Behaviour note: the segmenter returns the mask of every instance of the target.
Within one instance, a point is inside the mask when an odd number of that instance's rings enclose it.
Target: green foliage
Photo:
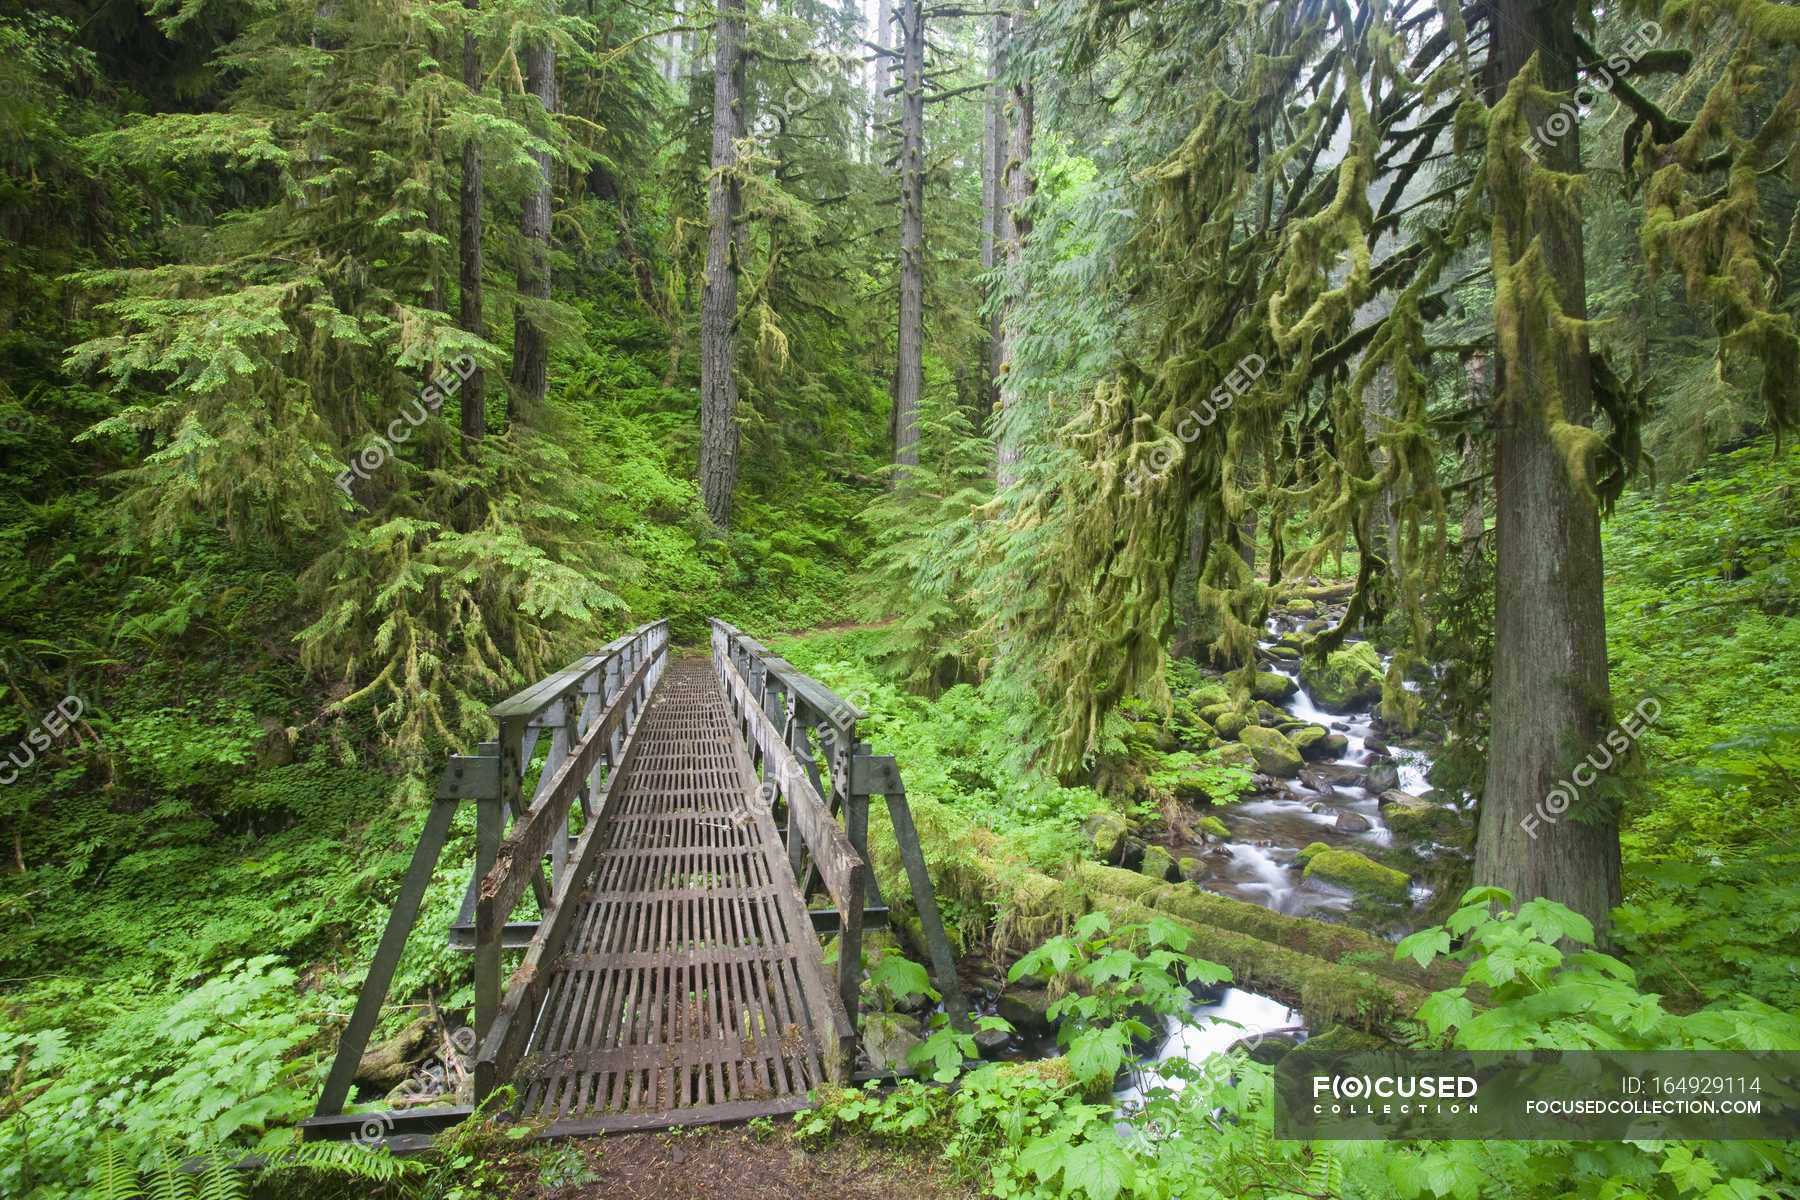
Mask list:
[[[1013,964],[1008,979],[1035,978],[1067,984],[1074,989],[1052,1002],[1047,1015],[1057,1025],[1059,1041],[1066,1047],[1070,1069],[1077,1082],[1088,1086],[1108,1083],[1127,1065],[1133,1041],[1157,1033],[1142,1018],[1185,1018],[1191,999],[1189,985],[1215,985],[1231,978],[1228,968],[1183,954],[1193,936],[1178,923],[1159,916],[1144,926],[1126,925],[1115,930],[1105,913],[1093,912],[1080,917],[1071,933],[1048,940]]]

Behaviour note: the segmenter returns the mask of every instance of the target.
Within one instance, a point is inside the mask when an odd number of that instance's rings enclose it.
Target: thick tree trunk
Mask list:
[[[901,125],[902,129],[899,310],[896,377],[893,404],[895,463],[904,468],[918,464],[918,411],[923,387],[923,112],[924,94],[923,75],[924,41],[923,14],[921,0],[907,0],[898,16],[902,49]]]
[[[1035,181],[1029,170],[1034,125],[1033,92],[1028,80],[1016,79],[1009,85],[1007,101],[1008,134],[1002,167],[1002,185],[1004,194],[1003,249],[1008,267],[1016,270],[1022,261],[1025,244],[1030,232],[1030,220],[1024,210],[1035,190]],[[1013,319],[1012,304],[1001,317],[999,392],[1002,410],[1017,403],[1018,393],[1009,375],[1019,332]],[[1020,452],[1015,433],[1003,430],[996,444],[996,480],[1002,489],[1017,479]]]
[[[708,201],[709,242],[701,308],[700,340],[701,370],[701,438],[699,470],[704,505],[710,519],[721,530],[729,528],[738,473],[737,381],[735,375],[737,356],[739,266],[736,239],[742,190],[736,178],[736,141],[742,134],[744,0],[720,0],[716,24],[714,64],[714,104]]]
[[[514,356],[509,424],[517,421],[521,413],[532,411],[544,401],[547,385],[548,340],[541,312],[533,312],[534,305],[547,304],[551,291],[549,248],[551,216],[551,161],[547,151],[532,154],[540,169],[540,186],[525,196],[522,206],[521,233],[526,246],[517,278],[520,301],[515,317]],[[558,111],[554,45],[546,39],[525,47],[526,85],[529,92],[540,100],[547,115]]]
[[[483,315],[483,175],[478,141],[472,134],[463,145],[459,199],[460,211],[460,305],[459,326],[478,337],[485,337]],[[484,372],[476,369],[464,383],[459,394],[462,436],[469,441],[486,436]],[[464,31],[462,72],[464,85],[473,93],[481,87],[480,49],[472,30]],[[465,7],[473,13],[480,0],[465,0]]]
[[[1520,899],[1545,896],[1584,914],[1600,928],[1621,897],[1617,804],[1601,787],[1573,785],[1574,767],[1599,749],[1611,723],[1603,603],[1603,579],[1597,510],[1571,473],[1549,430],[1545,413],[1547,389],[1557,390],[1566,420],[1585,425],[1592,417],[1592,381],[1585,334],[1568,335],[1555,328],[1514,270],[1514,286],[1525,290],[1496,304],[1498,433],[1494,465],[1497,560],[1495,637],[1489,760],[1481,807],[1474,877],[1477,883],[1504,887]],[[1573,202],[1550,201],[1551,188],[1528,202],[1523,155],[1512,154],[1492,178],[1496,272],[1536,254],[1564,315],[1586,316],[1581,214]],[[1552,94],[1574,89],[1576,53],[1570,15],[1564,6],[1539,7],[1531,0],[1500,0],[1493,41],[1499,90],[1537,53],[1544,86]],[[1548,167],[1568,174],[1581,171],[1577,134],[1572,131],[1542,152]],[[1550,105],[1528,98],[1523,116],[1531,129],[1542,128]]]

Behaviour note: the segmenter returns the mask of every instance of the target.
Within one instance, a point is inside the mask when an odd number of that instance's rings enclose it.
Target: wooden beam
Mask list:
[[[895,837],[908,878],[914,904],[932,961],[933,972],[949,1019],[956,1028],[965,1032],[970,1030],[969,1009],[956,974],[955,961],[935,898],[917,830],[895,768],[894,773],[894,790],[887,792],[885,797]]]
[[[341,1113],[362,1057],[375,1026],[431,876],[441,854],[457,805],[455,798],[433,800],[426,822],[344,1033],[340,1037],[334,1060],[315,1110],[315,1117],[326,1117]],[[450,780],[450,768],[446,768],[444,780]],[[446,786],[440,780],[440,793]]]

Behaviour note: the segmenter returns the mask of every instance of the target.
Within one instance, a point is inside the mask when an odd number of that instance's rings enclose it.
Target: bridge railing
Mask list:
[[[754,764],[761,772],[760,800],[785,812],[789,861],[804,896],[820,882],[836,913],[838,994],[853,1029],[860,1027],[861,939],[869,909],[886,914],[867,847],[869,804],[875,794],[884,796],[937,984],[952,1020],[964,1027],[967,1011],[897,764],[892,757],[872,755],[857,735],[864,712],[726,621],[711,620],[713,663]]]
[[[500,796],[478,810],[475,923],[475,986],[476,1032],[481,1039],[474,1067],[477,1101],[516,1071],[575,909],[579,886],[593,865],[612,806],[610,784],[622,774],[638,744],[632,735],[667,660],[668,622],[651,622],[552,676],[493,706],[490,712],[499,725]],[[541,918],[502,1000],[500,962],[508,919],[529,888],[537,894]],[[545,729],[552,735],[529,805],[521,801],[537,743]],[[584,821],[579,836],[571,842],[571,814],[578,800]],[[499,835],[506,812],[519,814],[505,837]],[[542,865],[547,854],[552,866],[550,882],[543,882]]]
[[[477,808],[477,861],[461,915],[451,927],[451,945],[475,951],[477,1057],[475,1075],[478,1100],[515,1068],[552,961],[566,936],[575,885],[591,864],[608,811],[606,790],[632,752],[632,734],[667,659],[668,623],[660,620],[642,626],[491,708],[499,727],[498,741],[482,743],[473,754],[448,757],[427,820],[315,1109],[303,1128],[307,1138],[368,1134],[369,1116],[340,1116],[459,805],[473,801]],[[380,1115],[382,1131],[439,1128],[469,1111],[453,1108]],[[502,1003],[499,962],[502,948],[525,949],[525,959]],[[541,916],[536,922],[507,923],[528,888],[536,896]],[[523,795],[545,730],[551,738],[527,804]],[[570,816],[579,801],[584,822],[578,839],[570,840]],[[552,864],[548,881],[542,871],[546,855]]]

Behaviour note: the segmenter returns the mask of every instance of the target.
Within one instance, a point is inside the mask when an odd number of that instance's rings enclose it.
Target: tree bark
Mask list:
[[[459,280],[460,306],[459,327],[485,339],[483,316],[483,176],[478,139],[471,134],[463,146],[459,197],[460,213],[460,247]],[[466,441],[475,441],[486,435],[484,373],[476,369],[464,383],[459,394],[461,434]],[[481,85],[480,49],[472,29],[464,29],[462,80],[471,93],[479,92]],[[472,12],[478,10],[479,0],[465,0],[465,7]]]
[[[893,407],[895,463],[903,468],[918,465],[918,412],[923,386],[923,100],[924,20],[921,0],[906,0],[898,18],[902,44],[900,278],[896,376]]]
[[[1482,467],[1481,447],[1473,433],[1465,434],[1461,460],[1460,480],[1470,481],[1464,495],[1464,506],[1460,528],[1461,549],[1465,559],[1479,553],[1481,538],[1485,530],[1484,491],[1479,477]],[[1486,378],[1487,355],[1473,352],[1464,361],[1464,376],[1469,404],[1472,408],[1489,402],[1491,397]]]
[[[1574,766],[1598,750],[1611,723],[1604,620],[1602,563],[1597,508],[1570,471],[1546,421],[1546,389],[1557,389],[1566,421],[1586,425],[1594,405],[1586,334],[1559,330],[1522,281],[1526,293],[1497,301],[1497,437],[1494,467],[1497,554],[1495,639],[1489,758],[1479,823],[1474,881],[1506,888],[1520,901],[1540,895],[1567,905],[1603,929],[1610,909],[1621,900],[1617,802],[1604,788],[1570,785]],[[1496,275],[1518,281],[1517,264],[1535,254],[1563,315],[1586,317],[1582,221],[1577,201],[1527,195],[1524,155],[1514,152],[1490,170]],[[1569,9],[1525,0],[1499,0],[1492,38],[1496,95],[1537,54],[1545,90],[1567,94],[1576,85],[1574,31]],[[1541,152],[1548,167],[1567,174],[1581,171],[1578,138],[1574,129]],[[1542,98],[1527,98],[1523,115],[1529,128],[1541,129],[1551,107]],[[1560,795],[1573,797],[1565,812],[1553,811]]]
[[[551,163],[548,151],[532,153],[540,171],[540,185],[526,196],[522,204],[521,233],[526,246],[518,274],[519,305],[516,311],[511,401],[508,416],[510,425],[543,403],[547,388],[548,337],[542,323],[543,315],[532,308],[547,304],[551,293],[549,246],[551,215]],[[526,85],[528,92],[540,100],[547,116],[558,109],[554,45],[546,37],[525,47]]]
[[[1029,170],[1034,124],[1033,91],[1029,81],[1016,77],[1008,87],[1008,136],[1001,174],[1005,199],[1003,248],[1008,269],[1016,270],[1022,261],[1025,244],[1030,232],[1030,220],[1024,211],[1035,190],[1035,182]],[[1001,317],[1000,383],[999,392],[1003,420],[1004,410],[1018,403],[1018,390],[1010,376],[1018,335],[1011,303]],[[1015,434],[1003,426],[996,445],[996,481],[1002,489],[1017,480],[1020,451]]]
[[[876,144],[881,142],[881,130],[889,118],[890,102],[887,94],[893,84],[895,69],[895,57],[889,54],[877,54],[875,58],[873,109]],[[896,48],[893,37],[895,12],[893,0],[877,0],[877,44],[882,50],[891,51]]]
[[[709,518],[721,530],[729,529],[739,466],[738,393],[735,373],[737,357],[739,265],[736,241],[742,189],[736,177],[737,139],[742,135],[744,0],[720,0],[716,23],[714,63],[714,103],[708,202],[709,241],[702,295],[700,335],[701,375],[701,439],[699,468],[703,500]]]
[[[988,87],[984,95],[984,113],[981,173],[982,195],[981,263],[984,272],[991,272],[997,264],[997,244],[999,235],[1003,97],[998,79],[1001,49],[1007,26],[1005,14],[996,12],[990,20],[990,42],[986,73]],[[988,318],[987,343],[984,349],[984,365],[987,381],[983,391],[984,420],[991,420],[998,403],[998,374],[1000,359],[1000,319],[997,307],[991,307]],[[986,302],[993,306],[994,289],[989,287]]]

